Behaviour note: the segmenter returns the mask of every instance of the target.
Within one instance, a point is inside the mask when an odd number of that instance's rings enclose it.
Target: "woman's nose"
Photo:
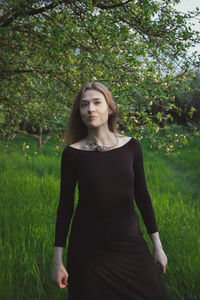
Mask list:
[[[95,109],[94,105],[93,104],[89,104],[88,107],[88,111],[94,111]]]

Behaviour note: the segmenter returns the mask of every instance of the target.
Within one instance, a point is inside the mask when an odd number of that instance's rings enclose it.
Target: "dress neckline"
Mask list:
[[[67,146],[70,148],[78,151],[89,152],[95,152],[95,153],[97,152],[102,153],[106,153],[120,149],[128,145],[132,139],[132,137],[130,137],[130,139],[126,143],[119,147],[117,147],[107,151],[99,151],[89,150],[79,149],[72,147],[69,145]]]

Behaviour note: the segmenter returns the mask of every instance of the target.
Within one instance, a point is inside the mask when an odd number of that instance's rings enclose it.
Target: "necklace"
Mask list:
[[[117,139],[117,143],[112,146],[103,146],[99,145],[95,142],[88,142],[87,140],[87,144],[93,151],[97,151],[102,152],[108,151],[115,147],[118,143],[118,139],[116,134],[114,132],[114,134]]]

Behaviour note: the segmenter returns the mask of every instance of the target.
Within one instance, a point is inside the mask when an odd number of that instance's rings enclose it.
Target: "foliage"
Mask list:
[[[182,85],[177,85],[173,90],[175,97],[175,103],[180,109],[181,107],[181,115],[176,112],[172,112],[172,114],[176,122],[180,124],[188,124],[190,127],[190,123],[197,123],[200,119],[200,74],[199,70],[197,70],[192,74],[194,75],[189,77],[185,76],[185,78],[186,84]]]
[[[64,130],[65,124],[74,96],[81,85],[86,82],[97,80],[105,84],[112,92],[115,100],[121,107],[119,114],[120,123],[123,124],[123,129],[134,126],[128,116],[128,112],[132,111],[139,124],[145,124],[153,130],[158,123],[163,128],[171,117],[171,110],[178,110],[173,96],[169,88],[185,80],[183,75],[177,75],[187,73],[190,66],[199,67],[199,57],[194,53],[190,58],[187,53],[187,48],[199,41],[199,34],[188,25],[187,20],[196,17],[200,14],[198,10],[184,15],[176,11],[172,5],[179,2],[174,0],[162,1],[153,0],[149,1],[97,1],[93,0],[75,1],[66,0],[38,1],[11,1],[1,2],[0,28],[1,56],[0,72],[1,76],[0,110],[1,134],[6,135],[15,135],[21,128],[33,133],[39,132],[39,128],[58,136]],[[126,122],[123,118],[125,109],[127,113]]]

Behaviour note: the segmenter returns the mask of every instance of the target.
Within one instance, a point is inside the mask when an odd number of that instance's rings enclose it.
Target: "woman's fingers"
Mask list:
[[[164,274],[166,273],[167,259],[167,258],[163,250],[164,249],[158,249],[160,250],[155,250],[154,253],[154,261],[156,264],[160,272],[164,273]]]
[[[68,281],[67,283],[68,279],[68,275],[64,270],[61,277],[61,278],[58,283],[59,288],[66,288],[64,287],[68,286]]]
[[[68,286],[68,275],[65,275],[63,279],[63,284],[66,286]]]
[[[162,268],[163,270],[164,275],[166,272],[166,265],[168,264],[164,264]]]
[[[57,268],[54,269],[52,278],[58,286],[58,287],[62,289],[66,287],[67,285],[68,287],[68,274],[65,268],[63,267],[65,266],[59,266],[61,267]]]
[[[58,282],[58,287],[61,288],[61,289],[66,287],[67,285],[67,283],[64,283],[68,281],[67,280],[64,282],[61,280]]]
[[[165,274],[166,272],[166,265],[168,264],[157,261],[156,264],[157,267],[160,272]]]

